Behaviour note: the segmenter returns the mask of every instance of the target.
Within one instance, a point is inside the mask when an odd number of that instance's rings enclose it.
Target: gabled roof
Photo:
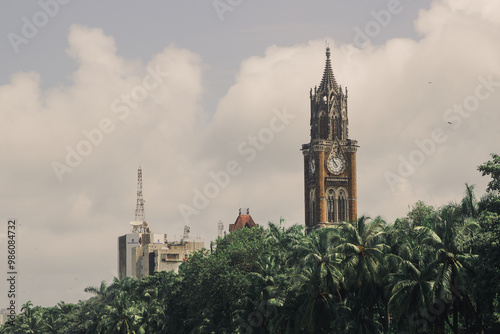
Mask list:
[[[246,215],[239,214],[234,224],[230,224],[229,228],[229,232],[233,232],[235,230],[243,228],[249,228],[258,227],[259,225],[255,223],[250,214],[244,214]]]

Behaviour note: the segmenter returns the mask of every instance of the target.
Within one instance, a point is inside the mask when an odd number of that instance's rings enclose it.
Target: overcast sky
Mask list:
[[[0,266],[6,271],[6,227],[8,218],[18,218],[19,301],[47,306],[89,298],[83,289],[117,276],[117,237],[130,231],[135,212],[137,168],[142,165],[146,219],[155,233],[167,233],[170,240],[181,237],[184,225],[191,226],[191,236],[205,238],[207,247],[217,236],[217,222],[222,221],[226,229],[237,217],[239,207],[249,207],[254,220],[261,225],[284,218],[287,226],[304,223],[302,144],[309,142],[309,90],[320,83],[325,61],[325,43],[332,48],[332,65],[338,83],[349,90],[349,137],[358,140],[358,213],[373,217],[380,215],[390,222],[406,214],[410,206],[420,199],[437,207],[462,197],[465,181],[476,185],[477,195],[482,194],[488,181],[475,168],[499,151],[500,59],[500,1],[479,0],[276,1],[219,0],[215,1],[96,1],[42,0],[7,2],[0,13],[0,113],[1,195]],[[8,291],[4,278],[0,282],[2,302]]]

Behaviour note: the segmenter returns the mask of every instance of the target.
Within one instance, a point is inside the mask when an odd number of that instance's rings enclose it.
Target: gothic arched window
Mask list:
[[[315,224],[316,220],[316,207],[315,194],[315,190],[311,188],[309,200],[310,201],[309,205],[309,209],[310,223],[311,225]]]
[[[341,222],[346,221],[348,216],[347,199],[347,195],[344,189],[339,190],[338,199],[338,221]]]
[[[340,116],[336,118],[336,122],[337,132],[336,132],[338,136],[339,139],[342,140],[344,139],[343,136],[342,121]]]
[[[328,139],[328,127],[329,119],[325,112],[321,110],[320,115],[319,134],[321,139]]]
[[[335,200],[335,193],[333,189],[329,189],[327,193],[327,206],[328,222],[334,222],[336,221],[335,212],[336,201]]]

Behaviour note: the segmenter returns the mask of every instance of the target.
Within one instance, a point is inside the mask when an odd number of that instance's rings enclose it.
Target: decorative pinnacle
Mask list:
[[[319,89],[321,91],[326,92],[332,89],[335,91],[338,91],[338,88],[336,80],[334,76],[331,64],[330,55],[331,55],[329,46],[326,49],[326,60],[324,72],[322,80],[320,84]]]

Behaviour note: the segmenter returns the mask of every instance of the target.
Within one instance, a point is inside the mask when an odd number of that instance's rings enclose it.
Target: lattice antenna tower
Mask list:
[[[218,237],[222,238],[223,237],[224,225],[222,221],[219,221],[218,226]]]
[[[135,221],[140,222],[145,222],[144,202],[142,190],[142,169],[139,165],[138,173],[137,188],[137,201],[135,213]]]

